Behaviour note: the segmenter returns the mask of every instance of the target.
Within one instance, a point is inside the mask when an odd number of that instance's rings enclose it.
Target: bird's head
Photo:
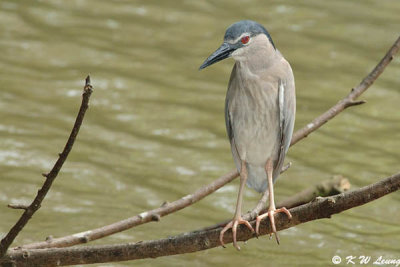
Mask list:
[[[254,21],[248,20],[244,20],[235,23],[228,27],[225,33],[223,44],[203,62],[199,69],[203,69],[217,62],[229,57],[233,57],[235,60],[239,60],[248,56],[254,53],[260,48],[264,49],[266,48],[275,50],[274,44],[267,30],[260,24]]]

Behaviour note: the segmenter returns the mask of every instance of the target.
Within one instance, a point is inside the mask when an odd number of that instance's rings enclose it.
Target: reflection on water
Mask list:
[[[51,167],[65,142],[77,111],[84,77],[90,72],[95,88],[90,107],[81,132],[69,158],[43,206],[17,240],[18,244],[41,240],[47,235],[60,236],[104,225],[158,206],[165,201],[173,201],[209,182],[234,167],[226,137],[223,115],[224,97],[233,60],[216,64],[212,69],[197,72],[199,65],[220,43],[226,27],[237,20],[246,19],[257,20],[268,28],[277,46],[291,63],[295,74],[298,100],[296,128],[303,126],[342,97],[370,71],[398,36],[400,4],[393,0],[320,2],[276,1],[175,1],[78,1],[0,1],[0,87],[0,215],[0,233],[5,233],[18,217],[20,212],[4,207],[11,202],[29,203],[43,179],[40,174]],[[400,127],[400,115],[397,110],[399,100],[400,64],[396,58],[379,80],[363,97],[369,103],[347,110],[317,132],[289,150],[288,160],[293,162],[292,168],[281,177],[276,185],[277,201],[334,174],[341,174],[349,178],[354,187],[368,184],[398,171]],[[249,241],[239,254],[231,247],[153,260],[136,261],[140,265],[193,265],[197,266],[253,264],[258,265],[328,265],[333,255],[361,255],[398,257],[400,238],[399,194],[395,193],[375,202],[335,216],[331,219],[304,224],[281,232],[282,246],[277,246],[266,238]],[[161,238],[212,224],[232,216],[237,194],[237,182],[233,182],[194,206],[162,219],[160,223],[148,224],[103,240],[97,243],[124,242]],[[245,210],[251,209],[258,200],[258,194],[246,189]]]

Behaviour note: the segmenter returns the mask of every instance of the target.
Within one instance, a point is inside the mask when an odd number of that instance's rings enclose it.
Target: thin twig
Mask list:
[[[197,197],[198,192],[202,194],[199,200],[212,193],[216,190],[207,190],[206,188],[214,187],[218,182],[218,188],[230,182],[239,175],[236,169],[230,172],[222,176],[212,183],[203,187],[192,194],[176,201],[170,203],[158,209],[143,212],[142,214],[149,214],[145,218],[139,221],[137,215],[127,219],[105,226],[95,229],[58,238],[54,238],[51,242],[40,242],[24,245],[23,248],[38,248],[61,247],[72,246],[101,238],[133,227],[151,221],[148,216],[151,214],[158,214],[164,216],[191,205],[197,201],[192,200]],[[347,107],[353,105],[359,105],[366,101],[361,101],[355,102],[354,100],[370,87],[370,86],[379,76],[390,62],[394,55],[398,52],[400,45],[400,37],[399,37],[373,71],[366,76],[360,84],[350,94],[340,101],[334,106],[301,129],[295,132],[292,139],[291,146],[295,144],[330,120],[341,112]],[[243,216],[246,219],[252,219],[265,208],[268,195],[266,192],[262,197],[253,211]],[[187,198],[194,198],[190,201],[186,201],[184,206],[176,203],[182,203],[182,200]],[[176,204],[179,208],[174,208]]]
[[[18,266],[59,266],[77,264],[86,264],[133,260],[196,252],[220,246],[219,237],[221,228],[198,232],[192,232],[170,237],[164,239],[147,241],[134,243],[67,248],[33,249],[28,250],[22,249],[18,251],[10,251],[5,258],[0,259],[0,264],[15,264]],[[375,183],[350,192],[343,193],[335,196],[315,199],[315,201],[291,209],[292,218],[290,221],[285,214],[280,213],[276,215],[276,228],[278,231],[289,228],[302,223],[324,218],[329,218],[333,215],[352,208],[358,206],[365,204],[400,189],[400,172],[392,176]],[[238,227],[237,239],[241,241],[246,241],[256,236],[245,227]],[[260,234],[264,235],[271,232],[269,219],[262,221],[260,228]],[[232,243],[232,234],[230,230],[224,237],[225,243]]]
[[[29,205],[23,204],[15,204],[11,203],[6,206],[13,209],[20,209],[27,210],[29,207]]]
[[[308,124],[294,133],[291,142],[291,146],[295,144],[302,139],[306,137],[311,133],[319,128],[328,121],[334,117],[348,107],[359,105],[365,103],[365,101],[355,101],[358,97],[368,89],[380,75],[391,61],[400,48],[400,36],[398,38],[386,54],[376,66],[361,82],[357,87],[353,88],[349,94],[345,98],[341,100],[331,108]]]
[[[84,91],[82,97],[82,102],[74,125],[70,135],[66,144],[61,154],[59,154],[59,157],[52,169],[49,173],[44,175],[46,179],[43,185],[39,190],[35,198],[31,204],[26,208],[24,213],[22,214],[20,218],[7,234],[1,241],[0,246],[0,259],[4,256],[7,250],[14,240],[19,233],[24,227],[33,215],[40,207],[43,200],[50,189],[51,186],[58,174],[69,154],[75,141],[76,137],[78,133],[88,106],[89,99],[92,92],[92,87],[90,83],[90,77],[88,76],[85,82]]]

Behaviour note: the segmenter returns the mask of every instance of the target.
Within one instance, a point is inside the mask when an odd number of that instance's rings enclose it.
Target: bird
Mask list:
[[[235,62],[231,74],[225,100],[225,118],[227,134],[230,142],[233,159],[240,176],[240,183],[235,212],[232,220],[221,230],[219,238],[221,245],[225,247],[223,240],[224,235],[227,230],[232,229],[233,239],[233,245],[237,250],[241,250],[237,243],[237,226],[243,224],[258,236],[260,222],[268,216],[270,220],[272,231],[279,245],[279,240],[276,230],[274,214],[283,212],[291,219],[291,213],[284,207],[279,209],[275,207],[273,186],[281,171],[291,141],[294,125],[296,109],[296,100],[294,76],[291,66],[276,47],[269,33],[263,25],[251,20],[243,20],[230,25],[226,30],[222,45],[206,59],[199,69],[200,70],[227,58],[233,58]],[[243,219],[241,213],[244,188],[245,184],[260,193],[268,192],[269,207],[267,212],[256,217],[256,227],[255,231],[249,222]]]

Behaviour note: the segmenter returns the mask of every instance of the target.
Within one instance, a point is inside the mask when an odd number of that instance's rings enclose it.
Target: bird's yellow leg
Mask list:
[[[233,239],[233,246],[238,250],[240,250],[240,247],[238,246],[236,238],[237,234],[237,227],[239,224],[243,224],[247,226],[253,233],[255,231],[248,221],[242,219],[241,214],[242,200],[244,187],[247,179],[247,171],[245,161],[242,161],[241,165],[240,180],[240,184],[237,202],[234,217],[231,222],[230,222],[224,227],[220,233],[220,237],[219,237],[221,245],[225,247],[223,240],[224,233],[229,229],[231,228],[232,229]]]
[[[291,213],[284,207],[280,208],[281,209],[276,209],[274,199],[273,178],[273,167],[272,160],[268,159],[265,169],[266,169],[267,177],[268,181],[269,199],[269,205],[268,212],[265,213],[256,217],[256,234],[258,237],[259,233],[259,229],[260,223],[264,218],[269,217],[270,219],[272,231],[273,232],[269,235],[272,236],[272,233],[275,234],[276,240],[279,245],[279,238],[277,234],[275,223],[274,214],[278,213],[283,212],[291,219],[292,217]]]

